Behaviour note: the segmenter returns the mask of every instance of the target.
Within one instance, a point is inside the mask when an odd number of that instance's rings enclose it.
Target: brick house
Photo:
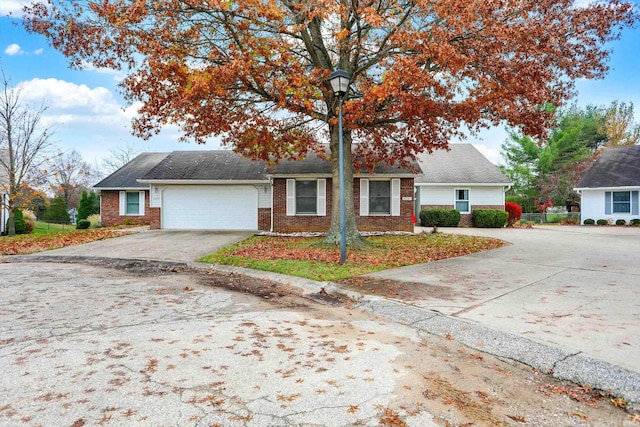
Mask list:
[[[331,163],[312,154],[299,161],[284,161],[270,169],[265,162],[249,160],[229,150],[179,151],[169,153],[144,153],[93,187],[101,192],[101,222],[106,226],[121,224],[149,224],[152,229],[187,229],[260,230],[287,233],[307,231],[325,232],[329,227],[332,200]],[[415,172],[397,167],[378,166],[370,173],[358,173],[354,179],[354,206],[358,226],[361,231],[413,231],[412,215]]]

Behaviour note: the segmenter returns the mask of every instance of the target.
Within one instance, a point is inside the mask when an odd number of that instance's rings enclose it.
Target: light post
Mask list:
[[[346,263],[346,231],[345,208],[344,181],[344,167],[342,113],[342,108],[343,98],[347,91],[351,79],[349,74],[344,70],[338,68],[332,72],[329,78],[334,94],[338,96],[339,104],[338,124],[339,126],[339,174],[340,210],[340,264]]]

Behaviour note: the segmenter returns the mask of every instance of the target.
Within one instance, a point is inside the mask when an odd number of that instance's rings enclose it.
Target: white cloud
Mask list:
[[[44,49],[42,48],[38,48],[40,49],[37,49],[33,52],[35,56],[36,55],[41,55],[44,51]]]
[[[4,51],[4,53],[10,56],[14,56],[21,55],[25,54],[25,52],[17,43],[13,43],[8,46],[7,47]]]
[[[501,157],[500,150],[495,148],[491,148],[483,144],[474,143],[473,146],[481,153],[490,161],[494,164],[497,165],[501,163]]]
[[[22,16],[22,7],[32,4],[32,0],[2,0],[0,3],[0,16],[11,16],[18,17]]]

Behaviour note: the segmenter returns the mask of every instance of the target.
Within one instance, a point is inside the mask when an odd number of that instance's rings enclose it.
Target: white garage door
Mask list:
[[[253,186],[239,185],[195,186],[168,186],[162,193],[162,229],[205,229],[228,230],[256,230],[258,226],[258,196],[257,189]]]

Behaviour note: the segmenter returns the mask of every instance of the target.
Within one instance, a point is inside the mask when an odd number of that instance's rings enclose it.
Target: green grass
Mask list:
[[[51,234],[53,233],[68,232],[76,229],[74,224],[59,224],[49,223],[37,221],[33,230],[33,234]]]
[[[371,244],[359,250],[347,248],[347,262],[343,265],[339,264],[339,248],[335,245],[321,245],[321,238],[279,237],[255,236],[225,248],[213,254],[201,258],[199,262],[236,266],[306,278],[318,281],[334,281],[392,268],[448,258],[496,248],[504,245],[504,241],[479,237],[439,234],[433,235],[390,235],[371,237],[367,239]]]

